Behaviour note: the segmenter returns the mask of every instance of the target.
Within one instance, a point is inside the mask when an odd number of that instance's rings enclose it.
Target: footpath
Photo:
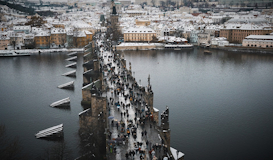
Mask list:
[[[109,128],[107,135],[108,150],[107,159],[112,160],[140,159],[151,160],[162,159],[167,156],[167,146],[161,138],[158,130],[154,121],[149,107],[143,97],[144,93],[140,86],[136,83],[125,68],[116,58],[114,54],[106,43],[102,43],[102,38],[96,42],[99,47],[99,54],[101,66],[104,70],[104,80],[107,84],[108,88],[107,95],[108,120]]]

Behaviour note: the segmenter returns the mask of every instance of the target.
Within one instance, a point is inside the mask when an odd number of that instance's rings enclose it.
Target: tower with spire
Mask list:
[[[112,7],[112,11],[110,17],[111,20],[111,24],[114,24],[118,23],[118,14],[116,10],[116,7],[114,3],[114,0],[112,0],[111,7]]]

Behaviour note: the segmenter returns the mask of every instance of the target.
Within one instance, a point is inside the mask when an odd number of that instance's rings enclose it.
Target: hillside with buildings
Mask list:
[[[201,1],[197,0],[171,1],[166,2],[153,0],[149,1],[138,1],[120,0],[114,2],[115,13],[111,13],[111,1],[63,1],[59,2],[49,1],[30,1],[24,4],[19,0],[12,2],[7,2],[16,5],[21,5],[26,8],[31,6],[35,11],[34,15],[17,10],[6,5],[0,5],[1,26],[0,31],[0,50],[27,49],[72,48],[81,48],[91,42],[95,33],[112,30],[114,34],[110,38],[118,43],[157,43],[186,44],[188,43],[200,46],[204,46],[221,47],[233,45],[251,47],[269,48],[273,47],[272,37],[273,27],[273,10],[271,1],[250,1],[246,4],[242,1],[228,1],[215,0]],[[249,36],[251,35],[264,35],[262,36]]]

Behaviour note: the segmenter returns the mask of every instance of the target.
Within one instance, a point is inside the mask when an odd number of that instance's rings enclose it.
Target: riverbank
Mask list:
[[[223,50],[235,52],[240,52],[255,53],[269,54],[273,54],[273,48],[254,48],[239,46],[228,46],[222,47],[217,46],[213,47],[209,47],[210,49]]]
[[[58,52],[83,52],[84,50],[84,48],[73,48],[69,49],[65,48],[61,48],[59,49],[29,49],[13,50],[0,50],[0,53],[11,53],[9,52],[14,51],[18,53],[43,53]]]
[[[122,43],[120,44],[115,46],[116,50],[153,50],[163,50],[165,49],[165,45],[162,43]],[[254,48],[239,46],[227,46],[223,47],[217,46],[211,46],[207,48],[210,49],[223,50],[235,52],[241,51],[239,52],[257,53],[269,54],[273,54],[273,49],[271,48]],[[200,46],[194,45],[194,47],[200,48]]]
[[[164,44],[160,43],[122,43],[120,44],[115,46],[116,50],[153,50],[164,49]]]

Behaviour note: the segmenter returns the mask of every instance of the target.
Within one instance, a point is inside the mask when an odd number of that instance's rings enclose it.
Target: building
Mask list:
[[[147,11],[137,10],[127,10],[122,12],[124,13],[122,14],[127,14],[130,16],[128,17],[142,16],[147,15]]]
[[[141,28],[130,28],[124,32],[124,42],[147,42],[152,41],[154,35],[156,38],[156,33],[153,29],[144,27],[139,27]]]
[[[43,31],[43,28],[33,27],[32,28],[32,33],[34,34],[38,34],[38,33]]]
[[[92,32],[86,31],[84,31],[86,35],[86,39],[87,43],[85,44],[87,44],[92,41],[92,36],[93,36]]]
[[[74,46],[78,48],[81,48],[88,44],[86,32],[85,34],[86,31],[74,31],[73,40]],[[90,35],[89,33],[89,37],[90,39]],[[90,33],[92,34],[91,31]],[[92,38],[91,39],[92,41]]]
[[[190,33],[190,43],[197,43],[198,41],[198,33],[201,31],[197,30],[192,30]]]
[[[67,37],[66,43],[67,41],[67,46],[65,47],[71,48],[74,46],[73,42],[74,44],[73,39],[73,30],[71,29],[67,29],[66,34],[67,34],[66,39]]]
[[[26,49],[31,49],[35,48],[34,43],[34,35],[32,34],[25,34],[24,39],[24,45]]]
[[[208,33],[198,33],[198,41],[197,42],[200,47],[200,45],[203,46],[201,45],[205,46],[210,44],[210,34]]]
[[[2,32],[7,30],[7,26],[2,26],[1,24],[0,28],[0,32],[1,30]]]
[[[10,38],[6,36],[2,36],[1,34],[0,39],[0,50],[7,50],[8,46],[10,43]]]
[[[60,28],[65,29],[65,25],[62,23],[54,23],[51,25],[55,28]]]
[[[273,4],[272,0],[246,0],[248,1],[244,0],[219,0],[219,4],[223,4],[232,6],[241,7],[265,7]]]
[[[219,46],[223,47],[229,45],[229,43],[225,37],[219,37],[215,38],[212,38],[211,41],[211,45],[214,46]]]
[[[52,28],[51,30],[50,41],[51,47],[62,47],[63,45],[63,48],[66,42],[66,30],[61,28]]]
[[[21,48],[24,44],[24,32],[20,33],[12,32],[10,36],[10,43],[13,47],[15,49],[21,49]]]
[[[220,31],[220,37],[226,37],[229,42],[234,43],[242,43],[243,39],[248,36],[251,35],[263,35],[270,34],[273,30],[272,31],[273,28],[266,20],[262,18],[258,18],[247,16],[242,16],[232,19],[229,20]]]
[[[235,28],[229,29],[224,28],[220,30],[220,37],[226,37],[228,40],[229,41],[233,43],[242,43],[243,40],[246,36],[251,35],[264,35],[268,34],[272,32],[272,28],[271,27],[267,28],[263,28],[253,27],[249,24],[247,25],[243,25],[239,27],[240,26],[235,26],[233,27]]]
[[[111,24],[112,25],[114,25],[118,23],[118,18],[119,16],[116,10],[116,6],[114,4],[113,0],[112,1],[112,12],[110,16]]]
[[[246,37],[245,37],[243,41],[242,46],[246,47],[250,47],[265,48],[272,48],[273,50],[273,35],[250,35]]]
[[[119,1],[122,7],[123,6],[129,6],[131,4],[131,0],[119,0]]]
[[[152,23],[151,22],[150,20],[145,20],[137,19],[135,20],[136,26],[148,26]]]
[[[24,32],[25,34],[29,34],[31,30],[31,26],[13,26],[13,31],[17,33],[18,32]]]
[[[50,34],[44,31],[41,32],[34,36],[34,43],[36,48],[45,49],[50,47]]]

